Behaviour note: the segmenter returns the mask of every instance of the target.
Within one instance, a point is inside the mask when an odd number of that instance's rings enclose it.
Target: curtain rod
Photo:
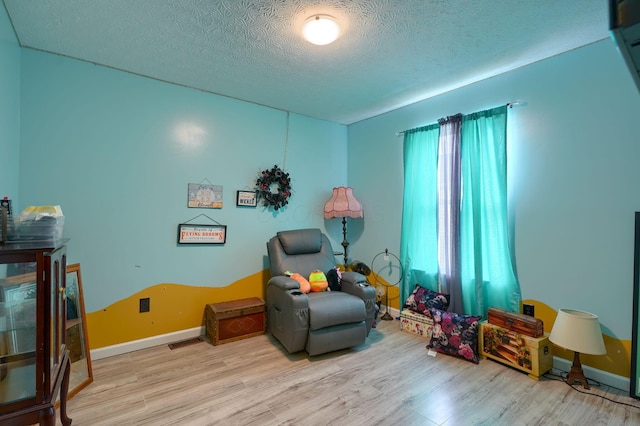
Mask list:
[[[522,101],[512,101],[514,102],[510,102],[506,103],[506,106],[510,108],[513,108],[513,106],[521,105],[525,103]],[[404,131],[397,131],[396,134],[397,137],[402,136],[403,136],[406,131],[406,130]]]

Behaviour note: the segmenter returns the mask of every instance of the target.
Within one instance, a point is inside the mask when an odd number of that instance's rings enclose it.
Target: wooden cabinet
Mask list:
[[[55,403],[59,396],[61,423],[66,426],[72,423],[66,414],[66,407],[69,377],[69,355],[65,345],[65,322],[66,314],[65,291],[66,267],[66,240],[51,241],[17,242],[0,244],[0,424],[4,426],[34,424],[55,425]]]

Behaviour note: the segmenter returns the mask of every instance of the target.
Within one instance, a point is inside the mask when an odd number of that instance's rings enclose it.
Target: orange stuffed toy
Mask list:
[[[305,277],[298,273],[292,273],[288,271],[285,274],[298,282],[300,286],[300,291],[304,293],[308,293],[311,291],[311,287],[309,282]]]

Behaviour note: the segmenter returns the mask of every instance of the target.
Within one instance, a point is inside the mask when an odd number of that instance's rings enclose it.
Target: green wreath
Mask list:
[[[274,210],[278,210],[288,204],[288,200],[291,195],[291,180],[288,173],[286,173],[275,164],[274,167],[269,170],[262,171],[256,181],[256,190],[263,201],[263,206],[273,206]],[[273,192],[271,188],[275,186],[277,187],[277,192]]]

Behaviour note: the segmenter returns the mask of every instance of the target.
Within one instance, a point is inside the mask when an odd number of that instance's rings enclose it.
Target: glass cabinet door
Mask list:
[[[36,358],[38,295],[38,289],[35,268],[35,263],[29,262],[0,264],[0,406],[23,400],[34,399],[36,395]]]

